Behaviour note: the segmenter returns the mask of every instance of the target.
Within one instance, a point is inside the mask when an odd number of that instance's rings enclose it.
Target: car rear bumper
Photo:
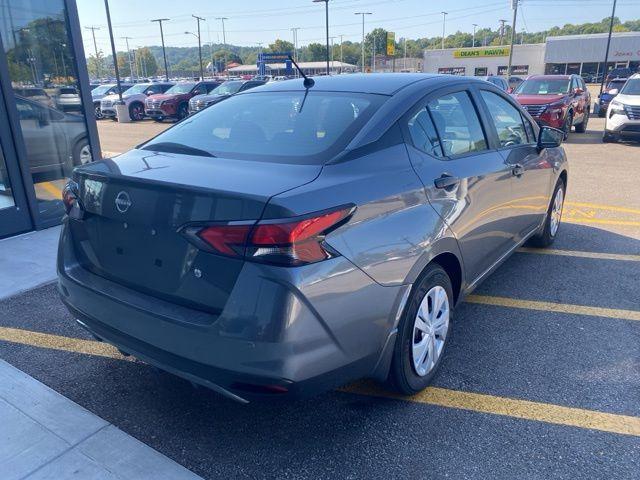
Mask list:
[[[390,360],[396,324],[409,286],[382,287],[342,257],[299,268],[275,268],[246,262],[224,309],[219,315],[213,316],[136,291],[89,272],[80,266],[74,253],[69,228],[65,225],[62,231],[58,255],[58,287],[62,300],[74,317],[97,337],[146,362],[241,401],[304,397],[333,388],[362,377],[385,375]]]

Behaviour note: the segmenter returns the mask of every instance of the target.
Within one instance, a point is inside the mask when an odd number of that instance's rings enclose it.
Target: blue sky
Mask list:
[[[292,40],[291,27],[300,27],[298,34],[299,45],[324,41],[324,3],[314,3],[310,0],[243,0],[236,2],[225,0],[109,0],[117,49],[125,49],[124,36],[134,37],[130,40],[130,47],[160,44],[158,25],[150,22],[151,18],[172,18],[165,25],[165,41],[168,46],[196,46],[196,37],[183,32],[195,31],[196,25],[191,13],[207,18],[201,25],[203,42],[222,42],[221,22],[215,17],[226,17],[226,35],[228,43],[251,46],[261,42],[266,46],[277,38]],[[396,32],[396,39],[405,36],[411,38],[442,35],[442,9],[447,11],[446,31],[451,34],[457,30],[472,32],[472,23],[496,29],[499,19],[511,19],[509,0],[451,0],[444,2],[421,0],[330,0],[330,33],[338,43],[340,34],[346,40],[358,41],[361,37],[361,17],[353,14],[360,11],[373,12],[366,19],[366,32],[378,26]],[[610,14],[612,0],[522,0],[516,30],[539,31],[556,25],[597,21]],[[81,26],[95,25],[102,27],[96,34],[99,49],[109,51],[105,12],[103,2],[98,0],[77,0]],[[616,14],[622,21],[640,18],[640,0],[619,0]],[[83,28],[85,49],[88,53],[93,51],[91,32]]]

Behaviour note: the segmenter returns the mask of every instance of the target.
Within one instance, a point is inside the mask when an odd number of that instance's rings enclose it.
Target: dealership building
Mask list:
[[[603,73],[607,39],[608,34],[591,34],[554,37],[547,37],[546,43],[536,44],[513,45],[512,74],[520,76],[535,74],[584,74],[597,75]],[[484,47],[451,49],[425,50],[424,55],[423,71],[427,73],[436,73],[474,76],[497,75],[506,75],[510,50],[510,46],[490,46]],[[612,34],[607,70],[618,67],[628,67],[635,71],[640,70],[640,32],[622,32]]]
[[[100,149],[91,98],[89,81],[75,0],[11,0],[0,5],[0,238],[59,224],[64,214],[61,191],[75,166],[100,157]]]

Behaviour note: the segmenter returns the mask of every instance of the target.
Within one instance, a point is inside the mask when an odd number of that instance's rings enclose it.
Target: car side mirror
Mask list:
[[[506,91],[508,94],[512,94],[514,90],[514,88],[512,87],[508,87]]]
[[[548,148],[555,148],[560,146],[564,138],[564,132],[558,129],[546,126],[542,126],[538,137],[537,146],[538,150],[542,150]]]
[[[38,110],[37,115],[36,113],[37,121],[39,126],[42,127],[49,125],[51,119],[48,111],[43,109],[42,110]]]
[[[617,95],[619,92],[619,90],[615,88],[613,89],[609,89],[607,93],[611,95]]]

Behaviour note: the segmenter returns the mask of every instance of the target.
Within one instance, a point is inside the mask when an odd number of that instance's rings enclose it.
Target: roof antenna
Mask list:
[[[304,87],[308,89],[308,88],[313,87],[315,83],[314,80],[306,76],[302,70],[292,57],[291,55],[288,55],[289,60],[292,62],[300,74],[304,79],[303,83]]]

